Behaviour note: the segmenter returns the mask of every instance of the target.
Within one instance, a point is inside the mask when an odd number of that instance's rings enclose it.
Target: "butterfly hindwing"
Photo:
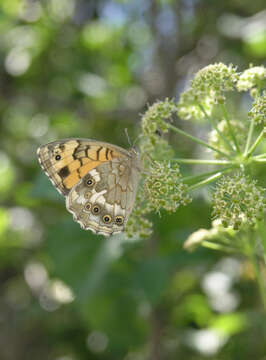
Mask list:
[[[130,158],[117,158],[102,164],[91,170],[71,191],[67,197],[66,202],[67,209],[73,214],[74,220],[78,222],[82,228],[92,230],[93,232],[102,234],[106,236],[123,231],[134,204],[139,178],[138,159],[134,157]]]

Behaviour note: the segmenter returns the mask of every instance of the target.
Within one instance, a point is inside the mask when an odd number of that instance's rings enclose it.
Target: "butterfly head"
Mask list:
[[[132,147],[129,151],[129,154],[133,157],[139,157],[140,155],[140,154],[137,148],[136,147]]]

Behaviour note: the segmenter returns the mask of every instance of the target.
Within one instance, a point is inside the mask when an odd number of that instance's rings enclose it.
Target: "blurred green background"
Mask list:
[[[129,148],[124,129],[128,128],[131,140],[138,136],[140,115],[155,100],[178,96],[193,74],[202,67],[215,62],[233,63],[243,70],[251,64],[266,64],[266,17],[265,0],[179,0],[112,0],[0,0],[0,113],[0,360],[77,360],[90,359],[94,360],[229,359],[266,359],[266,321],[250,264],[245,259],[203,249],[188,254],[182,247],[187,236],[197,229],[210,227],[211,217],[210,199],[206,193],[199,193],[191,204],[172,215],[165,213],[153,216],[155,231],[149,240],[124,242],[122,236],[109,241],[82,230],[65,208],[64,201],[41,170],[36,157],[36,147],[47,142],[66,137],[86,137],[110,142]],[[175,141],[176,152],[183,156],[193,157],[194,145],[178,137]],[[204,125],[196,125],[193,131],[204,138],[207,129]],[[189,132],[194,125],[181,123]]]

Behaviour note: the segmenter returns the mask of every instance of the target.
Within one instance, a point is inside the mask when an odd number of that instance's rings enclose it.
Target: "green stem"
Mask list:
[[[217,149],[213,147],[207,143],[198,138],[195,137],[180,129],[171,124],[168,124],[168,127],[175,132],[180,134],[184,136],[201,145],[211,149],[212,150],[229,159],[231,159],[230,158],[229,154],[223,152],[218,149]]]
[[[248,151],[246,155],[246,157],[248,157],[254,152],[256,148],[260,143],[264,137],[266,133],[265,129],[263,128],[261,132],[253,144]]]
[[[256,255],[255,256],[254,251],[252,251],[252,253],[250,255],[250,259],[253,265],[255,273],[257,280],[260,293],[262,298],[264,309],[266,312],[266,296],[264,284],[262,276],[260,271],[258,259]]]
[[[248,152],[248,148],[249,149],[252,137],[254,128],[254,119],[252,119],[250,123],[248,135],[246,145],[245,144],[244,156],[246,156]]]
[[[255,242],[254,235],[251,234],[247,236],[245,244],[247,247],[247,255],[249,258],[253,266],[257,282],[261,296],[265,312],[266,310],[266,297],[265,288],[262,276],[260,271],[258,259],[255,252]]]
[[[263,158],[255,159],[253,157],[253,161],[255,162],[262,163],[266,163],[266,157],[264,160]]]
[[[175,161],[179,163],[190,164],[201,164],[216,165],[220,165],[233,164],[233,162],[228,160],[213,160],[195,159],[191,159],[175,158],[177,159],[173,159],[170,161]]]
[[[237,251],[239,252],[240,251],[239,247],[235,244],[234,245],[236,246],[232,246],[232,238],[228,238],[224,235],[223,234],[219,234],[219,240],[221,243],[227,245],[225,246],[229,246],[229,245]]]
[[[258,234],[260,238],[263,249],[264,250],[263,253],[264,267],[266,264],[266,239],[265,224],[263,220],[257,223]]]
[[[199,175],[195,175],[183,177],[183,182],[187,184],[188,183],[192,181],[193,182],[198,182],[205,178],[215,174],[217,174],[217,170],[213,170],[215,171],[207,172],[203,173]],[[228,170],[234,168],[232,166],[219,170],[219,172],[224,172]]]
[[[264,154],[256,155],[254,156],[253,159],[266,158],[266,153],[262,153]]]
[[[214,175],[209,177],[206,179],[188,187],[187,191],[195,190],[196,189],[200,187],[208,184],[220,178],[224,174],[225,170],[224,171],[220,171]],[[228,168],[227,170],[229,170]]]
[[[212,249],[213,250],[228,252],[232,253],[233,252],[237,252],[238,250],[239,249],[235,248],[224,245],[217,243],[212,242],[210,241],[206,241],[206,240],[201,243],[202,246]]]
[[[224,135],[219,129],[214,120],[210,117],[209,117],[204,108],[201,104],[198,104],[198,105],[205,116],[214,128],[221,138],[226,145],[233,151],[235,151],[234,150],[231,144]]]
[[[231,125],[227,110],[226,109],[224,104],[220,104],[221,109],[227,123],[229,132],[236,148],[237,152],[240,153],[240,151],[237,140],[236,139],[233,129]]]

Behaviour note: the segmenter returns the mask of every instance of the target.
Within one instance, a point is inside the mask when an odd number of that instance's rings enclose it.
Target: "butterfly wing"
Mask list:
[[[72,189],[66,199],[66,207],[73,215],[75,221],[79,223],[83,229],[89,229],[96,233],[102,234],[108,236],[123,231],[126,223],[134,205],[140,174],[140,161],[137,153],[131,153],[131,156],[120,157],[101,164],[87,173]]]
[[[116,158],[122,158],[128,155],[127,151],[117,146],[110,144],[87,139],[80,139],[70,138],[49,143],[40,147],[37,151],[38,158],[41,166],[53,184],[62,195],[67,195],[74,186],[91,170],[101,164]]]

